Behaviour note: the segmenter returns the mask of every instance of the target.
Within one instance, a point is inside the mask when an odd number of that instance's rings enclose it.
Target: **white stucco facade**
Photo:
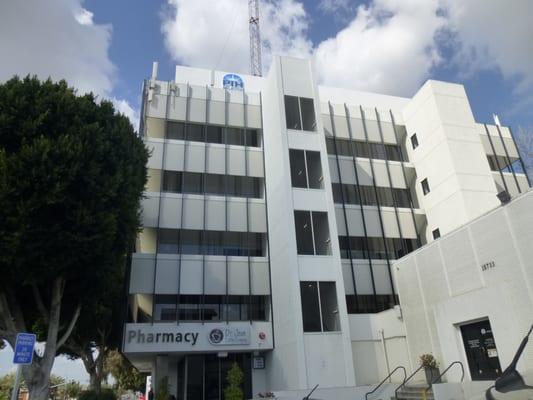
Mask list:
[[[408,253],[423,254],[438,235],[445,236],[501,205],[497,195],[505,190],[512,196],[522,195],[530,188],[527,179],[516,167],[520,160],[509,129],[476,123],[462,85],[433,81],[426,82],[412,99],[319,86],[310,61],[276,56],[266,77],[240,76],[243,88],[224,88],[225,72],[177,66],[174,81],[161,81],[155,76],[145,82],[140,132],[152,153],[148,164],[149,176],[143,208],[143,230],[139,235],[129,274],[129,315],[125,327],[123,352],[139,369],[153,373],[155,389],[161,377],[167,376],[176,399],[221,398],[224,375],[231,359],[245,369],[247,396],[267,391],[290,392],[310,390],[318,383],[325,398],[341,398],[334,388],[343,388],[345,395],[364,395],[364,387],[378,382],[399,364],[412,372],[417,366],[417,351],[428,348],[440,355],[432,327],[413,348],[411,314],[415,321],[423,317],[405,312],[401,302],[414,278],[410,275],[396,276]]]

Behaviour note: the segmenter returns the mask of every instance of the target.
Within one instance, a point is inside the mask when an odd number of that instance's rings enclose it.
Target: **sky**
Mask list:
[[[533,10],[532,0],[345,0],[260,0],[260,18],[263,54],[263,73],[267,72],[272,56],[279,54],[313,58],[320,84],[411,97],[428,78],[456,82],[465,86],[477,122],[492,123],[492,114],[496,113],[504,125],[533,132],[533,24],[529,23]],[[101,98],[111,99],[119,111],[128,116],[137,129],[142,81],[150,76],[152,61],[159,61],[159,79],[173,80],[175,64],[249,73],[248,9],[246,0],[1,0],[0,5],[0,83],[16,75],[36,74],[41,78],[64,79],[81,93],[92,91]],[[72,379],[86,381],[81,364],[58,358],[54,372]],[[0,352],[0,375],[11,369],[9,349]]]

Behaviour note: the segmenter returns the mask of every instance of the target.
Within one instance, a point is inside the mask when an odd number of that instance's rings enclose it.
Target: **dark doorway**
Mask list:
[[[495,342],[489,320],[483,321],[461,326],[461,331],[464,345],[472,380],[496,380],[501,374],[501,367]]]
[[[252,384],[251,357],[250,353],[229,353],[227,357],[218,357],[217,354],[207,354],[187,355],[178,363],[177,394],[177,400],[224,400],[224,389],[227,385],[227,374],[233,363],[237,363],[244,374],[242,387],[245,398],[252,398]]]

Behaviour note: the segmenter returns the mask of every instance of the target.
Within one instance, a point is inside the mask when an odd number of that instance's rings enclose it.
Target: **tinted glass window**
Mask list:
[[[305,156],[303,150],[298,150],[290,149],[289,154],[290,158],[291,176],[292,187],[307,188],[307,180],[305,164]]]
[[[319,282],[320,301],[322,320],[322,329],[324,332],[333,331],[340,331],[339,313],[337,301],[335,282]]]
[[[285,104],[285,109],[287,129],[291,129],[300,130],[302,129],[300,119],[299,105],[298,101],[298,97],[292,96],[288,96],[284,96]]]
[[[302,119],[302,124],[303,130],[310,131],[316,131],[316,122],[314,108],[314,104],[313,99],[307,98],[300,98],[300,103]]]
[[[183,140],[185,137],[185,123],[172,121],[168,121],[167,124],[167,138],[170,139]]]
[[[229,127],[231,128],[226,128],[226,138],[227,142],[225,142],[229,145],[238,145],[242,146],[245,144],[244,141],[244,130],[240,128]]]
[[[304,332],[321,332],[321,325],[319,303],[317,282],[304,282],[300,282],[302,309],[303,326]]]
[[[199,173],[185,172],[183,175],[184,182],[183,183],[184,188],[183,189],[184,193],[199,194],[203,194],[203,174]]]
[[[298,254],[306,254],[310,255],[314,254],[313,241],[310,213],[309,211],[294,211],[295,221],[296,236],[297,244],[297,248]]]
[[[208,125],[207,128],[207,142],[210,143],[216,143],[223,144],[224,142],[224,131],[222,126]]]
[[[261,147],[260,142],[260,137],[258,131],[253,129],[249,129],[247,130],[246,131],[246,146],[255,147]]]
[[[181,192],[182,188],[181,189],[182,183],[182,173],[173,171],[164,171],[163,178],[163,191],[166,192],[177,193]]]
[[[311,151],[307,151],[305,152],[307,164],[307,171],[309,186],[309,188],[318,189],[323,188],[323,177],[321,165],[320,154],[319,152]]]
[[[187,135],[186,140],[193,141],[204,142],[205,140],[205,129],[204,125],[195,124],[189,123],[188,126]]]
[[[318,255],[327,255],[331,254],[331,251],[329,229],[327,214],[326,212],[314,212],[313,210],[312,215],[313,223],[313,227],[315,246],[315,253]]]

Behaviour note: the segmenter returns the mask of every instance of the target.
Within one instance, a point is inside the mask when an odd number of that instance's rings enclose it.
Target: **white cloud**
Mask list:
[[[183,0],[168,0],[168,6],[163,15],[162,31],[165,39],[165,44],[170,54],[175,61],[192,66],[221,69],[244,72],[249,72],[249,42],[248,9],[246,0],[197,0],[193,1]],[[266,0],[260,2],[260,21],[263,46],[263,71],[266,72],[270,63],[272,54],[282,54],[305,57],[311,53],[312,45],[307,36],[308,19],[302,4],[295,0]]]
[[[328,85],[348,87],[360,90],[376,91],[409,96],[428,76],[432,68],[440,62],[435,36],[445,23],[444,18],[437,15],[438,0],[377,0],[367,6],[359,6],[355,17],[346,28],[338,32],[336,36],[320,43],[315,50],[315,60],[322,82]]]
[[[93,18],[94,14],[86,9],[82,8],[80,12],[75,15],[75,19],[82,25],[93,25]]]
[[[497,0],[473,0],[465,1],[443,0],[443,4],[447,12],[450,31],[455,34],[457,48],[454,60],[461,70],[467,74],[472,74],[477,71],[490,69],[499,71],[506,79],[516,81],[516,92],[523,93],[533,88],[533,54],[531,41],[533,40],[533,25],[530,18],[533,13],[533,2],[529,0],[515,0],[508,2]]]
[[[136,131],[137,131],[139,127],[139,123],[140,115],[139,110],[132,108],[128,101],[121,99],[113,98],[109,99],[113,102],[116,111],[124,115],[129,118],[131,123]]]
[[[54,80],[64,79],[81,93],[92,91],[100,97],[111,97],[117,72],[116,67],[109,58],[109,49],[111,41],[112,29],[110,25],[94,24],[93,13],[82,7],[82,0],[45,1],[37,0],[26,0],[22,1],[0,1],[0,51],[3,56],[0,65],[0,82],[10,79],[14,75],[24,76],[28,74],[37,76],[42,79],[50,77]],[[121,100],[120,110],[127,115],[129,111],[125,104],[125,100]]]

